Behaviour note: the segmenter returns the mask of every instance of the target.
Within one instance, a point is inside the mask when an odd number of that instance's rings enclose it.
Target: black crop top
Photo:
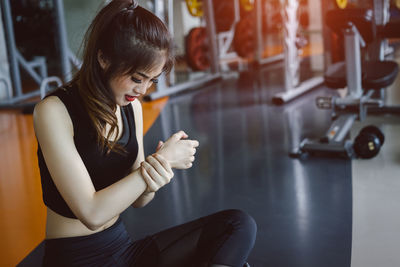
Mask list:
[[[58,89],[48,96],[56,96],[63,102],[67,109],[72,121],[74,130],[74,139],[75,145],[87,169],[96,190],[100,190],[118,181],[130,173],[131,168],[136,160],[138,152],[138,145],[136,137],[135,124],[133,111],[131,105],[121,107],[121,114],[123,119],[124,129],[122,136],[117,142],[123,146],[127,152],[126,154],[111,152],[109,154],[103,153],[97,143],[96,134],[95,129],[84,106],[76,85],[71,85]],[[43,199],[45,205],[60,215],[71,218],[77,218],[62,197],[56,187],[46,165],[40,146],[39,144],[37,153],[42,185]]]

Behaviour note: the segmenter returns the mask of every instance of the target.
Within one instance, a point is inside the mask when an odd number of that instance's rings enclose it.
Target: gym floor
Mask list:
[[[146,208],[140,209],[129,208],[122,216],[132,238],[136,239],[177,224],[224,209],[236,208],[244,210],[254,217],[258,226],[257,241],[249,259],[251,266],[297,267],[400,266],[398,247],[400,218],[397,214],[400,206],[398,195],[400,187],[399,173],[400,169],[400,119],[392,116],[371,117],[365,122],[355,124],[351,134],[353,138],[362,126],[370,123],[381,125],[387,139],[379,156],[369,160],[357,160],[322,158],[292,159],[287,155],[305,137],[317,137],[323,134],[330,123],[330,111],[317,110],[314,103],[315,96],[336,94],[336,92],[321,87],[286,105],[274,106],[270,101],[273,94],[283,90],[282,66],[278,65],[245,72],[198,90],[149,103],[144,103],[145,129],[145,150],[150,154],[155,148],[158,140],[164,140],[177,130],[185,130],[191,138],[199,140],[200,144],[194,166],[186,171],[178,171],[170,184],[158,192],[156,197]],[[43,250],[45,211],[42,202],[36,155],[36,143],[32,128],[32,117],[13,111],[0,111],[0,141],[2,145],[0,152],[0,227],[1,231],[0,248],[0,266],[38,266]],[[393,86],[388,89],[388,102],[400,105],[400,77]],[[302,80],[313,75],[306,60],[302,66]]]

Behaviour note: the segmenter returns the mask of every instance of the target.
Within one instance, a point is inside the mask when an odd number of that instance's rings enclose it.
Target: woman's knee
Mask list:
[[[256,237],[257,229],[257,225],[253,217],[247,213],[241,210],[235,209],[225,210],[225,215],[229,221],[233,224],[234,228],[234,230],[236,230],[247,233],[247,234],[254,242]]]

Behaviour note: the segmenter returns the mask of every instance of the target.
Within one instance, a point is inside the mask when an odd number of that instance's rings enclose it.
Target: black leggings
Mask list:
[[[242,267],[254,245],[256,234],[256,224],[253,218],[239,210],[225,210],[163,231],[139,240],[132,242],[120,218],[115,224],[104,231],[87,236],[52,239],[46,240],[45,247],[44,266],[150,266],[174,267],[185,266],[208,266],[212,264],[218,264],[237,267]]]

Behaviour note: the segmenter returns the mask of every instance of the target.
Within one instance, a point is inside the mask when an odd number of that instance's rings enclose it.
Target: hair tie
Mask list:
[[[132,4],[126,9],[131,10],[133,10],[137,8],[138,6],[138,2],[134,0],[132,0]]]
[[[121,11],[132,11],[138,7],[138,2],[134,0],[132,0],[132,2],[129,6],[122,9]]]

